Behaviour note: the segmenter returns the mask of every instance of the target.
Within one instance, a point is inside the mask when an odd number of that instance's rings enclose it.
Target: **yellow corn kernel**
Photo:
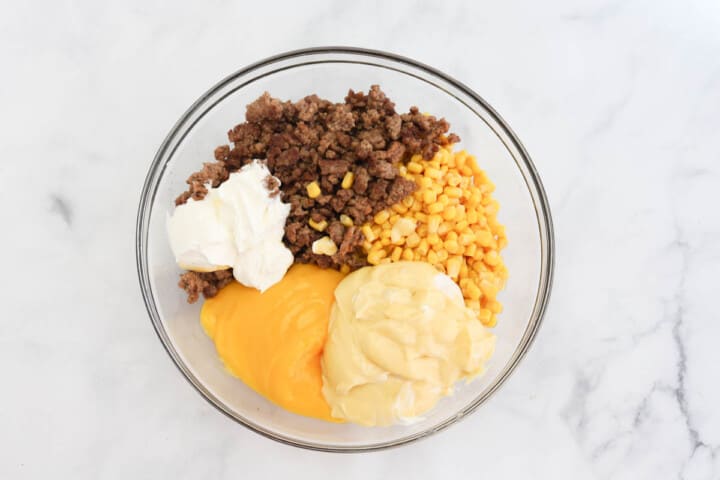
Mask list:
[[[403,250],[402,255],[402,259],[408,261],[412,261],[414,258],[414,254],[413,250],[407,248]]]
[[[432,179],[427,177],[423,177],[418,181],[421,190],[422,189],[427,189],[432,187],[433,183],[434,183]]]
[[[490,201],[488,205],[484,209],[486,217],[487,216],[492,216],[496,215],[499,209],[499,204],[495,201]]]
[[[478,219],[478,212],[472,209],[467,212],[467,214],[466,219],[469,225],[470,224],[471,225],[477,223]]]
[[[486,306],[492,313],[497,314],[501,313],[503,308],[501,303],[495,300],[492,300],[487,302]]]
[[[489,322],[492,316],[492,312],[489,310],[485,308],[481,308],[478,315],[479,320],[486,326]]]
[[[490,272],[482,272],[478,274],[478,278],[482,281],[493,282],[495,278],[494,274]]]
[[[365,225],[361,227],[361,231],[365,237],[367,241],[372,242],[377,238],[375,234],[369,225]]]
[[[427,225],[423,224],[422,224],[418,226],[416,232],[422,237],[426,237],[428,234],[428,230]]]
[[[428,205],[427,210],[429,214],[435,214],[439,213],[443,211],[445,207],[442,203],[437,202]]]
[[[338,249],[336,244],[332,240],[329,236],[325,236],[317,240],[312,243],[311,249],[314,254],[319,254],[331,256],[337,253]]]
[[[443,218],[446,220],[453,220],[456,216],[456,210],[454,206],[449,206],[447,207],[446,207],[442,214]]]
[[[382,225],[383,228],[387,228],[387,223],[391,224],[389,225],[394,225],[397,221],[399,218],[399,214],[397,213],[392,213],[386,223]]]
[[[493,250],[490,250],[484,257],[484,262],[489,265],[491,266],[495,266],[499,264],[501,260],[499,255],[498,255],[497,251]]]
[[[408,171],[406,166],[402,165],[401,164],[398,168],[398,171],[401,176],[406,176],[408,175]]]
[[[412,206],[414,202],[414,200],[412,196],[409,196],[405,198],[400,202],[405,206],[408,207],[408,208]]]
[[[437,161],[441,164],[446,162],[448,157],[448,153],[446,149],[442,148],[441,149],[440,148],[434,157],[433,156],[433,161]]]
[[[437,245],[442,241],[437,233],[431,233],[427,236],[427,240],[428,244],[432,246]]]
[[[391,233],[390,239],[390,243],[394,245],[401,246],[405,244],[405,242],[406,238],[400,235],[397,235],[393,230]]]
[[[439,202],[445,206],[447,206],[451,204],[450,199],[446,194],[442,194],[437,197],[438,202]]]
[[[354,173],[350,171],[348,171],[344,176],[342,182],[341,181],[341,186],[343,189],[347,189],[351,188],[354,182]]]
[[[436,166],[435,165],[425,168],[425,172],[424,172],[427,177],[434,179],[438,179],[442,177],[443,176],[443,172],[439,169],[439,165]],[[431,164],[432,165],[432,162],[430,162]]]
[[[391,239],[389,238],[384,238],[380,239],[381,246],[387,246],[391,245]]]
[[[458,174],[454,172],[448,174],[446,179],[449,186],[456,187],[462,182],[462,177]],[[460,191],[458,196],[462,195],[462,191]]]
[[[329,223],[325,220],[318,222],[313,221],[315,220],[309,219],[308,223],[310,227],[320,232],[324,231],[327,227]]]
[[[421,256],[425,257],[428,253],[429,250],[429,246],[427,238],[422,238],[416,249],[416,252],[420,254]]]
[[[496,272],[503,282],[503,286],[504,285],[504,281],[508,279],[509,275],[507,268],[503,265],[502,267],[497,269]]]
[[[472,169],[466,165],[462,165],[464,166],[459,167],[459,170],[462,175],[467,178],[468,177],[472,177],[473,175]]]
[[[445,238],[445,240],[458,240],[458,236],[456,232],[455,231],[452,231],[448,232]]]
[[[470,243],[466,248],[464,254],[465,256],[469,257],[473,257],[476,252],[477,248],[477,244],[475,243]]]
[[[382,230],[379,236],[382,239],[390,239],[392,234],[391,230],[387,230],[386,229]]]
[[[459,238],[459,243],[464,246],[467,247],[474,243],[475,239],[475,235],[471,232],[469,233],[462,233]]]
[[[479,244],[484,247],[488,247],[492,245],[492,239],[493,241],[492,235],[489,231],[485,230],[481,230],[481,231],[476,232],[476,238]]]
[[[408,209],[406,206],[401,203],[397,203],[391,207],[393,210],[394,211],[401,214],[406,213],[407,213]]]
[[[447,196],[451,198],[458,198],[462,197],[463,193],[462,189],[459,188],[455,186],[447,186],[444,191]]]
[[[400,260],[403,250],[401,247],[397,246],[393,249],[390,259],[391,258],[393,262],[396,262]]]
[[[447,273],[450,277],[454,279],[454,280],[458,278],[460,271],[462,263],[462,257],[457,256],[453,256],[448,259],[447,264]]]
[[[472,169],[473,173],[474,174],[478,174],[482,173],[482,171],[477,164],[475,157],[471,155],[469,155],[467,159],[467,165]]]
[[[437,201],[437,196],[435,192],[431,190],[424,190],[422,194],[422,200],[427,204],[431,204]]]
[[[459,274],[459,278],[464,278],[468,276],[469,270],[466,262],[463,259],[461,266],[461,268]]]
[[[350,271],[350,267],[347,265],[342,265],[340,269],[340,272],[344,274],[348,274]]]
[[[479,286],[484,296],[490,298],[495,298],[498,292],[498,288],[492,283],[488,281],[482,279]]]
[[[458,215],[459,220],[457,222],[455,227],[458,232],[462,232],[467,229],[469,225],[467,221],[464,217],[464,214],[460,214],[462,215]],[[461,205],[456,207],[456,213],[461,211],[461,207],[460,209]]]
[[[411,248],[413,248],[419,245],[420,241],[420,236],[416,233],[412,233],[407,237],[406,241],[406,245]]]
[[[440,261],[436,252],[432,250],[430,250],[427,255],[427,259],[428,263],[435,265]]]
[[[455,254],[459,252],[459,246],[457,241],[455,240],[446,240],[444,243],[444,247],[447,251],[447,252],[451,254]]]
[[[421,173],[424,169],[422,164],[415,161],[410,161],[407,165],[407,169],[409,172],[416,173]]]
[[[479,300],[481,297],[482,293],[479,287],[472,281],[469,281],[466,287],[466,291],[469,298],[473,300]]]
[[[379,212],[374,216],[374,222],[379,225],[383,224],[384,223],[389,219],[390,215],[390,214],[387,210],[383,210]]]
[[[367,252],[369,252],[371,249],[373,245],[373,243],[369,241],[365,240],[362,244],[363,249]]]
[[[392,234],[400,236],[406,236],[416,231],[417,225],[417,221],[411,218],[404,217],[399,219],[392,225]]]
[[[345,214],[341,214],[340,216],[340,220],[341,224],[347,227],[350,227],[354,225],[352,218]]]
[[[371,251],[375,251],[380,250],[384,247],[383,246],[381,242],[373,242],[371,247],[370,250]]]
[[[438,260],[441,262],[445,262],[449,257],[448,251],[444,249],[441,248],[436,252],[438,257]]]
[[[316,181],[313,181],[306,186],[307,193],[309,198],[316,198],[321,195],[321,191],[320,187]]]
[[[375,250],[370,253],[369,253],[367,258],[368,262],[369,263],[373,265],[378,265],[382,259],[386,256],[386,252],[383,250]]]
[[[450,230],[451,232],[452,226],[447,222],[443,222],[438,229],[438,234],[442,236],[446,235]]]
[[[436,233],[437,232],[439,227],[442,222],[442,218],[441,216],[436,214],[431,214],[433,215],[428,215],[427,222],[428,228],[428,232],[432,233]]]

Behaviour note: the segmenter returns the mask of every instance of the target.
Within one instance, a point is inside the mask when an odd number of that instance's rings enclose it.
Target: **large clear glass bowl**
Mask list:
[[[468,415],[493,394],[517,366],[537,332],[549,297],[554,255],[552,224],[548,204],[539,176],[522,144],[506,123],[481,97],[463,84],[438,71],[410,59],[378,51],[333,47],[294,51],[263,60],[225,78],[201,96],[175,124],[154,158],[144,185],[138,213],[136,237],[137,266],[144,302],[161,342],[183,375],[218,410],[250,429],[284,443],[313,449],[342,452],[375,450],[405,444],[437,432]],[[227,143],[226,131],[244,120],[245,106],[266,91],[279,98],[296,100],[313,93],[336,102],[343,99],[349,88],[366,91],[373,84],[379,84],[401,112],[416,104],[423,111],[446,118],[462,140],[460,146],[475,155],[497,188],[495,194],[501,206],[499,218],[506,228],[509,245],[502,253],[511,276],[499,298],[505,306],[496,328],[497,348],[485,374],[468,385],[458,385],[454,395],[444,399],[420,421],[411,425],[375,428],[324,422],[291,414],[264,399],[226,371],[199,323],[200,303],[187,305],[184,293],[177,286],[179,270],[170,251],[165,226],[166,216],[174,207],[173,199],[186,188],[185,179],[205,162],[213,160],[214,147]]]

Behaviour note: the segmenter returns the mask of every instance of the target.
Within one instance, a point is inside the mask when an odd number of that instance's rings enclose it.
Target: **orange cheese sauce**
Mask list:
[[[330,414],[330,408],[322,393],[321,358],[327,335],[334,290],[345,275],[333,270],[299,264],[291,267],[282,280],[263,293],[235,282],[223,288],[216,297],[206,300],[201,310],[201,321],[207,335],[214,341],[218,354],[228,370],[254,390],[282,408],[301,415],[337,422]]]

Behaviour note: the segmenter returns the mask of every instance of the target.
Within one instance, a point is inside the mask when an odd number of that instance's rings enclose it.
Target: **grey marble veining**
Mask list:
[[[466,478],[470,471],[483,478],[720,479],[720,422],[718,278],[720,271],[720,3],[713,1],[669,2],[599,0],[578,2],[329,2],[149,2],[5,2],[0,8],[0,59],[4,68],[0,88],[0,213],[5,274],[0,283],[5,310],[0,317],[0,372],[3,378],[0,417],[0,478],[338,478]],[[481,94],[508,120],[531,154],[544,181],[554,213],[558,252],[555,288],[543,328],[524,362],[500,392],[468,419],[429,440],[388,452],[348,456],[307,452],[273,443],[227,420],[197,395],[172,365],[150,326],[137,286],[133,247],[136,206],[148,164],[175,119],[210,85],[233,70],[280,51],[332,43],[383,49],[410,56],[455,76]]]

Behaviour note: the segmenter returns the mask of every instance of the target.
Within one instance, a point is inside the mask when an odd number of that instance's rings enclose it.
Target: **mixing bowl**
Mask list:
[[[529,157],[516,135],[492,107],[467,86],[432,68],[415,61],[389,53],[351,48],[330,47],[299,50],[274,56],[233,73],[208,90],[179,119],[161,145],[151,165],[142,192],[137,220],[136,241],[137,266],[142,293],[149,315],[160,340],[182,374],[217,409],[244,426],[280,442],[312,449],[343,452],[375,450],[404,444],[428,436],[460,420],[486,401],[512,373],[534,339],[548,301],[552,277],[554,250],[551,216],[541,181]],[[415,424],[370,428],[346,424],[333,424],[291,414],[267,401],[225,370],[210,339],[204,334],[199,321],[200,302],[191,306],[177,285],[179,270],[170,251],[165,225],[167,215],[174,207],[173,199],[186,188],[185,179],[213,157],[214,147],[227,143],[227,130],[244,120],[245,106],[266,91],[278,98],[296,100],[313,93],[333,101],[342,101],[349,88],[365,91],[377,83],[396,104],[397,111],[405,111],[413,105],[451,122],[451,130],[463,138],[460,146],[473,154],[496,186],[495,195],[501,206],[498,218],[505,225],[509,244],[502,254],[511,276],[499,298],[505,307],[494,330],[497,337],[496,351],[485,374],[469,384],[459,384],[454,395],[446,398]]]

